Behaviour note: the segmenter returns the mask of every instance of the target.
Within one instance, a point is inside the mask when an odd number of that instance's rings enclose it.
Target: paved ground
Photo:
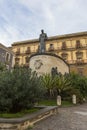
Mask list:
[[[63,108],[59,108],[59,113],[48,118],[43,120],[35,125],[33,129],[31,130],[87,130],[87,104],[83,104],[85,105],[75,106],[77,107]]]

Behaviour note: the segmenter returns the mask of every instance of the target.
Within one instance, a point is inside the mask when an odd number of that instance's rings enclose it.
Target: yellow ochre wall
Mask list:
[[[78,73],[82,73],[83,75],[87,75],[87,70],[86,72],[87,64],[87,32],[79,32],[81,33],[77,33],[62,35],[58,36],[48,37],[48,40],[46,42],[46,52],[49,53],[53,53],[63,58],[62,55],[63,53],[67,54],[67,57],[66,61],[70,66],[70,71],[73,71]],[[30,57],[33,54],[38,52],[39,40],[37,39],[32,39],[34,40],[29,40],[17,42],[14,42],[12,45],[12,50],[15,54],[19,48],[20,49],[20,53],[18,55],[17,53],[15,58],[19,58],[18,64],[21,65],[29,66],[29,63],[26,63],[26,57]],[[77,58],[76,55],[77,52],[81,52],[82,54],[82,59],[79,60],[79,63]],[[78,39],[80,43],[80,47],[78,48],[76,48],[76,46]],[[62,49],[63,42],[65,42],[66,46],[66,48],[64,49]],[[54,45],[53,46],[53,50],[50,51],[49,48],[50,48],[50,44]],[[30,52],[28,53],[26,53],[26,51],[29,46],[30,48]],[[80,70],[81,72],[78,71]]]

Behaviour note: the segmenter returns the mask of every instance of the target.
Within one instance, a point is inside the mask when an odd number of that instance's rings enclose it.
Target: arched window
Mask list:
[[[9,62],[10,60],[10,53],[6,53],[6,62]]]

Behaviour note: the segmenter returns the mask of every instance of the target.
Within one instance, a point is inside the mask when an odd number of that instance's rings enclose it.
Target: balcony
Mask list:
[[[61,50],[66,50],[68,48],[63,46],[62,45]]]
[[[26,50],[25,52],[26,54],[30,54],[32,52],[30,50]]]
[[[29,68],[29,63],[27,63],[22,66],[25,68]]]
[[[54,47],[49,47],[48,50],[49,52],[54,51]]]
[[[20,51],[16,51],[16,53],[15,51],[16,55],[20,55]]]
[[[87,45],[82,45],[80,46],[76,48],[76,46],[71,47],[73,46],[68,46],[64,48],[63,46],[61,47],[57,47],[57,49],[56,50],[60,51],[64,51],[62,50],[67,51],[68,49],[68,51],[72,50],[76,50],[78,48],[79,50],[83,50],[83,49],[87,50]]]
[[[64,50],[66,50],[67,46],[66,47],[66,42],[63,42],[62,45],[61,49]]]
[[[76,64],[79,65],[84,64],[84,60],[80,59],[78,60],[76,60]]]
[[[78,60],[68,60],[67,63],[70,64],[77,64],[78,65],[87,64],[87,59],[82,59]]]
[[[77,40],[76,43],[76,49],[82,48],[81,47],[81,45],[80,40]]]

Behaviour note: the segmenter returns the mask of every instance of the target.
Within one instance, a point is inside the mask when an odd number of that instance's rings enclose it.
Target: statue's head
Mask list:
[[[44,33],[44,30],[42,28],[41,32]]]

